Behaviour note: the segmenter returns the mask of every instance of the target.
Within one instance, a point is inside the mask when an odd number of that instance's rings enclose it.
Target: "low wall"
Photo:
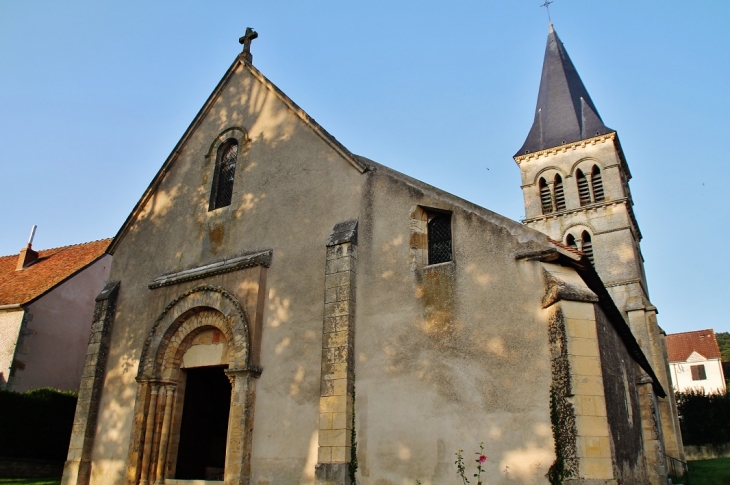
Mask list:
[[[5,478],[45,478],[56,477],[60,478],[62,476],[64,461],[54,461],[33,459],[15,458],[8,458],[0,457],[0,477]]]
[[[684,450],[687,461],[696,460],[702,460],[720,458],[726,458],[730,457],[730,443],[727,443],[719,445],[685,445]]]

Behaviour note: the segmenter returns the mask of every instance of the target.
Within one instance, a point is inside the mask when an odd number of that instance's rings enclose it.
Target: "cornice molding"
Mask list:
[[[147,287],[151,289],[178,284],[186,282],[226,273],[257,266],[270,267],[273,254],[273,250],[267,250],[258,252],[205,265],[178,272],[165,274],[154,279]]]
[[[548,157],[548,156],[566,152],[569,150],[574,150],[578,148],[583,148],[589,145],[594,145],[608,141],[612,141],[616,139],[616,132],[612,132],[607,134],[594,137],[563,145],[539,151],[516,156],[514,158],[518,165],[525,161],[529,161],[533,159],[537,159],[543,156]]]

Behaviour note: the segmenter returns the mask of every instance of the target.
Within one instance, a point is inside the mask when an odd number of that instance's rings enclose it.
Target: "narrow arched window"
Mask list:
[[[542,210],[542,214],[547,214],[553,212],[552,197],[550,190],[544,178],[540,178],[539,184],[539,188]]]
[[[562,179],[560,175],[556,174],[554,180],[555,207],[558,211],[566,209],[564,191]]]
[[[602,181],[601,172],[598,166],[594,166],[592,170],[592,174],[591,181],[593,190],[593,194],[595,202],[599,202],[604,200],[604,190]]]
[[[577,244],[575,238],[572,234],[568,234],[566,238],[566,245],[574,249],[577,249]]]
[[[235,173],[238,151],[238,142],[232,138],[219,147],[217,156],[212,188],[210,210],[216,209],[230,205],[232,198]]]
[[[590,234],[586,230],[582,234],[582,250],[591,262],[594,263],[594,257],[592,241]]]
[[[451,220],[451,215],[440,213],[431,218],[427,224],[428,250],[428,265],[452,261],[452,243]]]
[[[591,199],[590,190],[587,179],[582,171],[579,168],[576,172],[576,179],[580,202],[580,206],[591,204]]]

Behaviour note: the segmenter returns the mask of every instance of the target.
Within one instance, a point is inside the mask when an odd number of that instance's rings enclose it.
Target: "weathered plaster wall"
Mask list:
[[[253,483],[292,483],[312,481],[316,462],[325,265],[327,238],[335,223],[357,218],[362,176],[246,70],[239,68],[188,142],[181,149],[175,163],[115,253],[111,279],[121,281],[113,338],[93,455],[92,484],[122,483],[130,437],[140,351],[154,322],[170,301],[191,287],[207,284],[222,286],[239,298],[253,328],[260,319],[261,331],[253,339],[261,342],[258,363],[264,370],[256,385],[256,403],[252,461]],[[253,268],[182,284],[150,290],[147,286],[155,277],[168,272],[217,261],[257,249],[273,249],[273,263],[266,273],[264,314],[257,312],[262,268]],[[205,158],[215,138],[223,131],[238,125],[247,131],[251,142],[239,151],[232,205],[208,212],[214,158]]]
[[[5,388],[8,383],[18,340],[25,312],[22,308],[11,311],[0,311],[0,388]]]
[[[607,412],[614,463],[614,474],[625,484],[643,484],[648,483],[643,456],[642,425],[637,385],[636,365],[616,331],[600,307],[596,305],[596,320]]]
[[[356,425],[360,484],[400,484],[420,478],[424,484],[448,483],[454,476],[454,452],[463,447],[468,458],[483,440],[488,458],[485,468],[492,484],[512,480],[518,483],[544,483],[544,475],[554,459],[549,412],[550,365],[546,313],[539,308],[544,289],[538,263],[515,262],[515,253],[525,244],[544,244],[544,236],[497,215],[380,167],[368,180],[360,218],[356,345]],[[426,267],[413,248],[425,243],[412,216],[419,208],[451,211],[454,261]]]
[[[103,287],[108,277],[112,260],[111,256],[106,255],[27,306],[27,326],[23,332],[22,347],[16,358],[24,362],[24,370],[17,369],[12,389],[19,392],[42,387],[51,387],[64,390],[78,390],[87,347],[94,308],[94,300]]]

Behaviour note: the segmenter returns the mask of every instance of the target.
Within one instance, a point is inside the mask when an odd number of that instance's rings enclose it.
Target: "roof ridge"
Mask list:
[[[714,329],[710,328],[708,329],[694,330],[682,332],[678,332],[669,334],[667,334],[667,338],[668,337],[676,335],[680,335],[692,333],[707,332],[712,332],[714,335],[715,333]]]
[[[108,238],[105,238],[86,242],[73,244],[62,246],[57,247],[40,249],[36,250],[37,252],[46,251],[56,250],[69,248],[77,246],[85,245],[100,242],[109,240],[107,241],[111,242],[113,240],[113,236]],[[0,258],[11,257],[18,257],[18,252],[13,254],[5,255],[0,256]]]

